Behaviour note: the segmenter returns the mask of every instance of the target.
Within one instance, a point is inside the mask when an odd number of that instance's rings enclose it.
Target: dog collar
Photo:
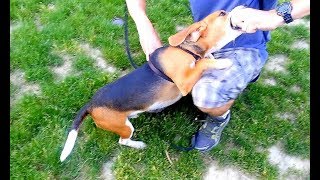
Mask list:
[[[147,60],[149,66],[153,72],[157,74],[159,76],[167,80],[168,81],[173,82],[169,77],[157,68],[155,67],[153,63],[152,64],[150,57],[148,62]]]
[[[148,62],[147,60],[149,66],[153,72],[154,72],[159,76],[167,80],[168,81],[173,82],[172,79],[171,79],[165,74],[157,68],[156,68],[152,62],[151,58],[150,57]],[[175,46],[182,50],[191,55],[194,57],[196,63],[200,58],[201,60],[201,56],[198,55],[194,53],[189,50],[184,48],[179,45],[180,46]]]
[[[196,63],[199,59],[200,59],[202,58],[198,55],[194,53],[189,50],[184,48],[179,45],[180,46],[175,46],[182,50],[191,55],[194,57]]]

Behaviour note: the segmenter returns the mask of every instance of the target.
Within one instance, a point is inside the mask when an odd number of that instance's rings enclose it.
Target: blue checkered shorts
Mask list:
[[[205,71],[202,76],[200,80],[194,85],[192,92],[193,101],[196,106],[203,108],[212,108],[219,107],[225,105],[229,101],[237,98],[240,93],[244,90],[251,81],[258,77],[264,64],[265,64],[265,60],[261,58],[258,49],[250,48],[229,48],[218,51],[213,54],[214,58],[218,60],[228,59],[232,60],[233,64],[230,68],[220,70],[212,69]]]

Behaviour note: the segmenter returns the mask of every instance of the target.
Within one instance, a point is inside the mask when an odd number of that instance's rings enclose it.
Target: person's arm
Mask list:
[[[232,21],[233,26],[237,26],[241,28],[241,30],[247,33],[253,33],[257,31],[255,30],[262,30],[266,31],[269,30],[273,30],[285,24],[285,23],[282,17],[278,15],[277,14],[276,10],[274,9],[267,11],[259,10],[251,8],[243,8],[245,9],[240,9],[232,15],[231,21]],[[293,19],[294,20],[302,18],[310,14],[310,0],[291,0],[292,10],[291,15]]]
[[[146,54],[147,60],[148,60],[149,56],[153,51],[162,46],[162,44],[157,32],[156,31],[153,26],[146,14],[146,4],[145,0],[126,0],[126,2],[128,9],[130,15],[134,21],[136,25],[139,36],[140,43],[145,54]]]

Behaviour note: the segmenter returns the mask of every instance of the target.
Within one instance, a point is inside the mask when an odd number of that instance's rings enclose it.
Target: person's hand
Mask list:
[[[233,12],[232,16],[231,17],[231,22],[233,26],[238,28],[244,32],[247,33],[253,33],[259,30],[267,31],[276,29],[276,28],[284,23],[283,19],[281,16],[277,15],[276,11],[274,10],[265,11],[251,8],[239,8],[237,11]]]

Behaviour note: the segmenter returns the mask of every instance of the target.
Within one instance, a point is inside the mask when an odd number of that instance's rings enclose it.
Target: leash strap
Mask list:
[[[154,66],[154,65],[151,61],[151,60],[150,58],[148,62],[147,60],[149,66],[152,70],[153,71],[159,76],[167,80],[168,81],[173,82],[170,78]]]
[[[158,75],[163,78],[171,82],[174,82],[171,79],[157,68],[154,65],[151,61],[151,58],[150,58],[149,59],[148,64],[151,69]],[[187,53],[193,56],[196,62],[200,59],[202,58],[198,55],[194,53],[189,50],[184,48],[179,45],[180,46],[175,46]],[[149,58],[150,56],[149,54]]]

